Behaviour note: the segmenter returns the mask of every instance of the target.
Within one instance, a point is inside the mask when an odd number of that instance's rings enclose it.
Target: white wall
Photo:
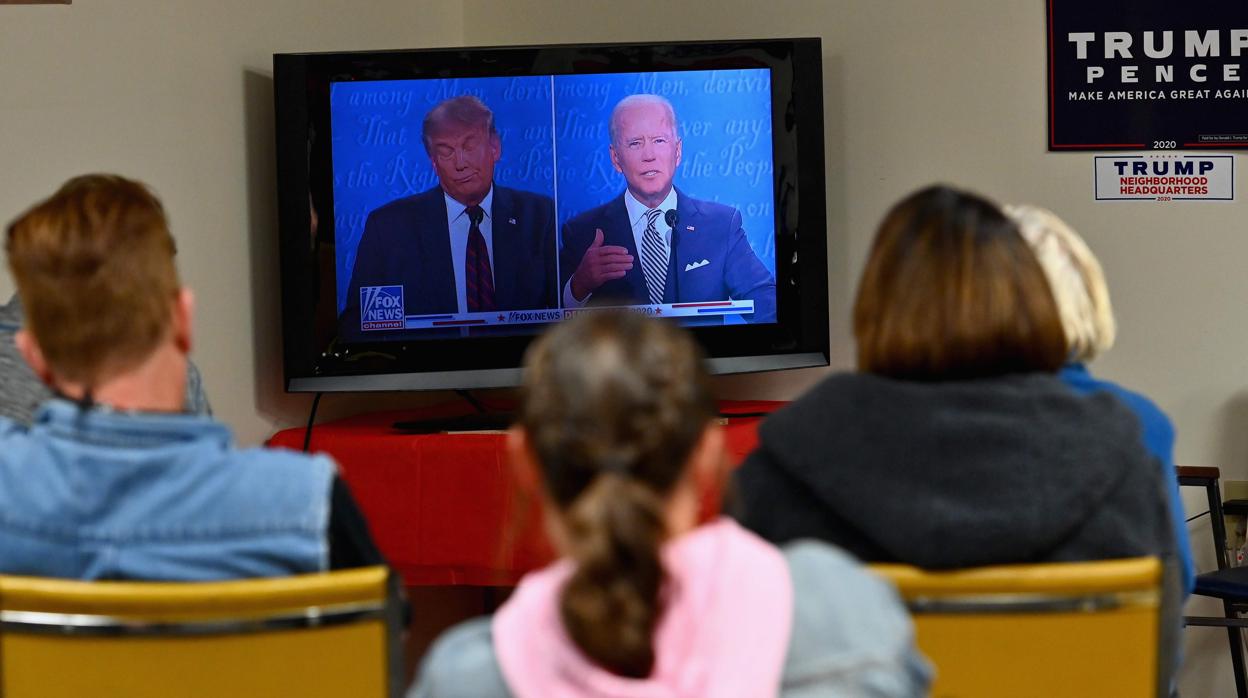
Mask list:
[[[1096,372],[1151,395],[1176,421],[1180,463],[1220,465],[1233,478],[1248,478],[1248,323],[1243,322],[1248,276],[1239,271],[1248,243],[1242,239],[1244,204],[1095,203],[1091,196],[1091,155],[1045,152],[1043,4],[1032,0],[661,0],[609,3],[604,0],[375,0],[368,2],[341,0],[78,0],[71,6],[0,7],[0,219],[6,221],[71,175],[94,170],[118,171],[153,183],[171,212],[184,279],[200,293],[198,360],[218,414],[249,444],[301,419],[307,400],[281,394],[273,199],[271,56],[273,52],[457,45],[790,36],[823,36],[834,367],[851,366],[848,313],[853,287],[875,224],[889,204],[919,186],[939,179],[975,189],[1006,201],[1030,201],[1053,208],[1075,225],[1099,254],[1109,277],[1121,328],[1120,345],[1096,363]],[[1230,689],[1224,634],[1191,629],[1183,687],[1187,695],[1226,695]],[[823,374],[817,370],[721,379],[725,396],[790,398]],[[327,397],[328,413],[374,408],[378,401]],[[1195,543],[1208,568],[1207,528],[1197,528]],[[6,275],[0,275],[0,297],[13,288]]]

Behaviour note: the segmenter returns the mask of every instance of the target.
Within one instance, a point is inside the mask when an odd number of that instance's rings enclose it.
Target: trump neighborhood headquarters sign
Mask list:
[[[1153,154],[1141,155],[1125,155],[1095,156],[1095,198],[1102,201],[1119,200],[1152,200],[1159,201],[1214,200],[1229,201],[1234,199],[1234,156],[1228,155]]]
[[[1049,150],[1162,150],[1212,148],[1248,148],[1248,2],[1219,0],[1047,0]]]

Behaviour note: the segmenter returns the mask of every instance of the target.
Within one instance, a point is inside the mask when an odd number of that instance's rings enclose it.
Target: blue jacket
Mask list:
[[[229,428],[209,418],[191,415],[122,412],[103,407],[85,409],[64,400],[51,400],[40,409],[30,429],[0,418],[0,573],[86,579],[208,580],[279,575],[324,570],[328,564],[327,531],[334,466],[331,460],[287,451],[234,448]]]
[[[755,311],[748,321],[755,323],[776,322],[776,285],[772,275],[756,256],[743,230],[741,213],[733,207],[692,198],[678,188],[674,249],[670,259],[664,299],[665,303],[735,300],[754,300]],[[604,230],[604,244],[627,248],[630,254],[640,260],[622,193],[608,203],[577,215],[565,224],[562,235],[560,288],[567,283],[594,239],[597,228]],[[594,299],[632,304],[648,303],[649,296],[641,264],[637,263],[623,278],[607,282],[594,291]]]
[[[1173,454],[1175,431],[1168,417],[1148,398],[1111,382],[1093,378],[1082,363],[1074,363],[1065,365],[1060,373],[1060,378],[1080,395],[1103,391],[1113,395],[1135,413],[1140,423],[1145,447],[1160,462],[1167,487],[1172,520],[1175,530],[1176,554],[1180,561],[1181,575],[1185,595],[1190,595],[1195,585],[1195,569],[1191,551],[1184,510],[1174,469]]]

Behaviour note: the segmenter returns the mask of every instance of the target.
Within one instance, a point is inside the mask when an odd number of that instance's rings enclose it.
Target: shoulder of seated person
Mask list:
[[[784,551],[792,572],[795,595],[792,632],[783,672],[782,695],[825,695],[924,696],[931,681],[932,669],[915,648],[912,623],[892,585],[871,573],[849,555],[825,543],[802,541],[785,546]]]
[[[1162,425],[1172,430],[1171,421],[1164,411],[1153,401],[1145,395],[1113,382],[1097,380],[1097,384],[1107,393],[1111,394],[1135,413],[1142,421],[1146,427]]]
[[[20,423],[15,420],[0,414],[0,438],[8,437],[16,435],[26,434],[29,430],[24,424]]]
[[[849,554],[829,544],[812,540],[800,540],[784,546],[783,551],[789,565],[794,591],[794,634],[804,633],[821,638],[821,642],[861,646],[868,637],[883,650],[889,651],[898,643],[909,643],[912,635],[911,622],[895,589],[890,582],[876,575]]]
[[[818,540],[809,538],[796,540],[783,545],[781,549],[790,569],[795,584],[809,577],[821,577],[826,580],[828,574],[845,575],[851,583],[873,586],[879,583],[887,584],[868,572],[864,565],[854,557],[837,546]]]
[[[459,623],[441,635],[429,651],[409,698],[454,698],[484,695],[499,695],[505,688],[493,646],[490,616]]]

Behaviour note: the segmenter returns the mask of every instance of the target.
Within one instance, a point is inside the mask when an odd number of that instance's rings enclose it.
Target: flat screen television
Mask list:
[[[487,388],[517,385],[524,349],[544,327],[578,313],[621,306],[688,326],[706,350],[712,372],[727,373],[827,365],[829,348],[821,52],[820,39],[761,40],[278,54],[273,57],[285,385],[288,391],[348,391]]]

